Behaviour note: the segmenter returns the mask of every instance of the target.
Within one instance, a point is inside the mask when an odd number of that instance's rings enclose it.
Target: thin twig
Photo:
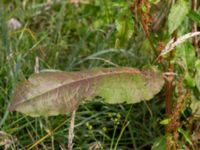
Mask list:
[[[70,124],[70,125],[68,133],[68,150],[72,150],[73,146],[74,133],[74,129],[75,117],[76,110],[75,110],[71,113]]]

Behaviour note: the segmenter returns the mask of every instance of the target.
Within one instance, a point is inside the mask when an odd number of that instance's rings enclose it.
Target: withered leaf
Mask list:
[[[131,68],[122,68],[108,68],[88,70],[76,72],[42,72],[37,74],[33,74],[28,80],[22,81],[18,84],[13,94],[13,99],[12,103],[10,107],[10,111],[15,110],[26,114],[34,117],[39,116],[49,116],[61,114],[65,114],[67,112],[72,112],[79,105],[82,100],[90,100],[96,96],[100,96],[104,98],[106,102],[111,104],[127,102],[125,103],[136,103],[142,100],[149,100],[156,94],[161,90],[164,83],[161,73],[153,71],[141,71],[137,69]]]

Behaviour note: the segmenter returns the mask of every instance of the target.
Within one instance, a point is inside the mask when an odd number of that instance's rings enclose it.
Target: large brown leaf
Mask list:
[[[115,103],[120,103],[124,102],[129,103],[136,103],[142,100],[149,100],[162,89],[164,82],[161,74],[157,72],[151,71],[141,71],[136,69],[130,68],[106,68],[102,69],[98,69],[75,72],[42,72],[38,74],[34,74],[27,80],[20,82],[17,86],[13,94],[13,99],[12,103],[10,107],[10,111],[15,110],[26,114],[32,116],[49,116],[53,115],[64,114],[67,112],[71,112],[76,109],[79,104],[82,100],[89,100],[96,96],[100,96],[104,97],[106,102],[114,104]]]

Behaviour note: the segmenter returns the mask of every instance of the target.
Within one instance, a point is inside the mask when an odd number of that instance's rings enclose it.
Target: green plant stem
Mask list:
[[[117,147],[120,140],[125,130],[129,123],[128,121],[123,127],[117,140],[115,145],[114,150],[117,150]]]
[[[47,134],[39,140],[37,141],[26,150],[31,150],[32,149],[43,141],[50,136],[61,127],[65,124],[66,124],[67,120],[66,120],[63,122],[58,126],[54,129],[51,131],[47,133],[49,134]]]
[[[120,140],[124,132],[124,131],[129,124],[128,119],[133,106],[132,104],[125,118],[122,129],[119,136],[115,145],[114,150],[117,150],[117,147]]]

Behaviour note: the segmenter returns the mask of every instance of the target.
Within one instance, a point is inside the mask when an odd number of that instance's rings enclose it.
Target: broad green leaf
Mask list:
[[[186,72],[185,74],[185,78],[184,82],[187,86],[191,87],[195,87],[195,80],[192,76],[191,73],[194,68],[195,63],[194,60],[196,59],[195,52],[194,48],[191,43],[187,42],[186,42],[184,43],[183,43],[177,46],[176,51],[177,51],[176,55],[177,53],[176,57],[181,60],[182,65],[184,66]]]
[[[200,91],[200,60],[197,60],[195,63],[195,67],[196,71],[195,80],[197,89]]]
[[[177,46],[176,50],[177,52],[177,56],[175,56],[183,60],[184,64],[188,71],[194,68],[194,61],[196,58],[195,54],[195,50],[192,44],[188,42],[184,42],[186,43],[183,43]]]
[[[189,6],[188,2],[187,2],[184,0],[178,0],[177,3],[173,4],[170,11],[168,18],[168,28],[169,34],[172,34],[181,24],[185,18],[189,11],[190,6]]]
[[[133,32],[133,28],[132,30],[133,26],[133,23],[130,21],[126,21],[129,19],[123,19],[125,18],[116,20],[115,25],[116,23],[117,35],[119,37],[127,36],[123,38],[128,39],[131,37],[131,36]]]
[[[194,21],[198,24],[199,27],[200,25],[200,15],[197,13],[199,12],[191,11],[190,12],[188,15],[189,18]]]
[[[119,43],[121,44],[117,44],[120,46],[118,47],[123,47],[124,44],[127,43],[127,42],[131,37],[133,33],[133,25],[134,27],[132,20],[130,16],[124,15],[125,16],[121,16],[117,19],[116,19],[115,23],[117,32],[116,33],[117,38],[119,39]]]
[[[166,136],[164,136],[157,138],[157,139],[154,143],[151,149],[152,150],[167,150],[168,149],[167,142],[166,144],[167,139]]]
[[[196,70],[199,75],[200,75],[200,60],[198,60],[200,59],[196,60],[195,65]]]
[[[192,145],[192,143],[190,135],[188,132],[181,128],[178,128],[178,132],[182,134],[186,141],[191,145]]]
[[[191,87],[195,87],[195,79],[188,74],[190,73],[187,73],[185,77],[184,83],[188,86]]]
[[[191,105],[190,106],[192,110],[192,112],[196,117],[200,117],[200,101],[193,98],[191,101]]]
[[[72,112],[79,105],[82,100],[89,100],[96,96],[100,96],[104,98],[106,102],[111,104],[127,102],[127,104],[140,102],[142,100],[149,100],[156,94],[161,90],[164,83],[162,76],[159,72],[151,71],[141,71],[136,69],[130,68],[105,68],[101,69],[90,70],[75,72],[42,72],[38,74],[34,74],[27,80],[20,82],[17,86],[13,94],[13,100],[10,109],[11,111],[15,110],[26,114],[32,116],[49,116],[53,115],[64,114],[67,112]]]

